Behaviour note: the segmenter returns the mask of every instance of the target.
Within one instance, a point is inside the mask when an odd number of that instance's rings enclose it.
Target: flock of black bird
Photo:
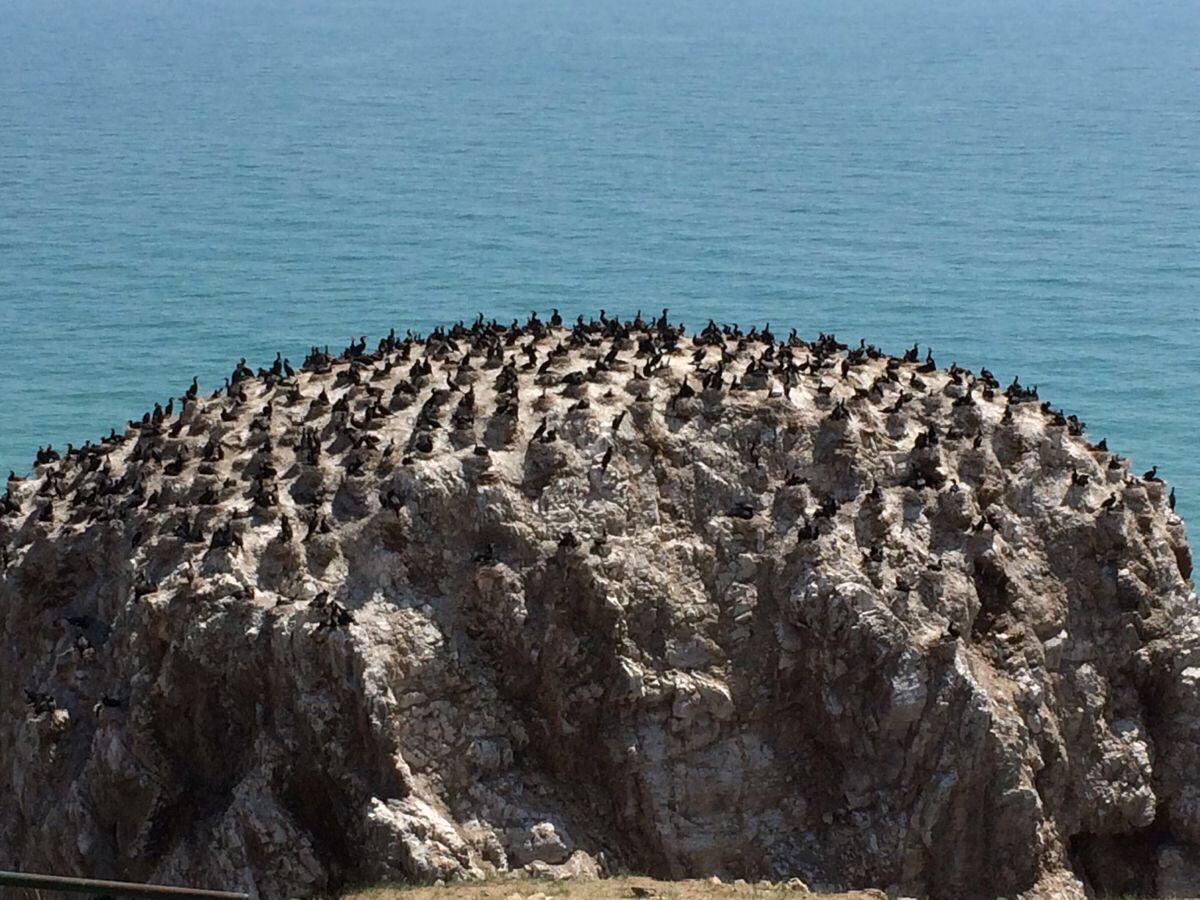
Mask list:
[[[829,397],[836,381],[870,360],[885,360],[884,372],[830,406],[830,420],[849,420],[858,402],[882,403],[884,412],[897,413],[930,387],[922,377],[938,370],[930,351],[922,361],[916,344],[901,357],[890,357],[863,341],[853,350],[825,333],[810,343],[791,333],[781,340],[769,330],[711,323],[688,340],[683,327],[669,324],[666,309],[657,319],[622,321],[607,315],[585,322],[582,316],[566,330],[557,309],[546,323],[533,312],[526,322],[505,326],[479,316],[472,324],[435,329],[426,339],[410,333],[399,339],[393,331],[369,354],[365,336],[352,341],[338,356],[314,346],[300,369],[318,376],[335,374],[330,389],[350,388],[334,402],[325,387],[307,403],[306,423],[330,413],[324,428],[302,426],[293,447],[295,463],[316,466],[324,454],[338,457],[348,476],[362,475],[376,457],[389,462],[397,453],[407,465],[415,454],[432,454],[440,431],[448,424],[452,443],[459,444],[474,428],[478,411],[474,383],[481,370],[493,369],[496,401],[482,441],[475,436],[472,451],[481,457],[513,440],[521,409],[518,374],[534,372],[539,385],[577,398],[567,412],[587,411],[590,404],[584,385],[604,381],[606,372],[622,366],[631,372],[636,400],[650,399],[649,383],[669,369],[669,357],[691,353],[694,372],[682,378],[669,402],[768,389],[772,374],[785,398],[805,376],[818,378],[817,395]],[[137,508],[160,508],[169,501],[147,485],[153,469],[172,480],[190,474],[213,476],[230,449],[214,429],[198,453],[185,439],[196,431],[188,411],[201,400],[196,378],[179,399],[181,414],[176,418],[174,397],[129,424],[127,431],[60,453],[52,447],[37,449],[34,517],[50,525],[62,514],[73,524],[119,519]],[[258,435],[254,456],[241,473],[253,505],[267,509],[279,506],[278,471],[270,429],[276,411],[305,403],[298,372],[278,354],[271,368],[252,371],[243,358],[211,400],[220,402],[219,417],[225,423],[237,422],[251,409],[250,436]],[[1037,387],[1023,387],[1016,378],[1004,391],[986,368],[977,375],[952,364],[947,375],[964,390],[952,401],[955,408],[1006,397],[1002,423],[1010,422],[1018,404],[1039,402]],[[412,404],[428,384],[431,388],[403,447],[392,441],[381,451],[376,429],[391,416]],[[221,500],[221,488],[210,479],[196,495],[175,493],[176,506],[213,506]],[[606,341],[609,350],[584,369],[554,372],[579,347],[599,347]],[[13,472],[0,503],[0,518],[20,517],[24,506],[14,491],[23,480]],[[1085,423],[1041,403],[1046,423],[1082,436]],[[205,538],[185,512],[171,530],[185,542],[202,542]],[[941,436],[932,424],[915,442],[916,449],[963,437],[952,430]],[[213,547],[229,547],[238,539],[227,522],[208,536]],[[125,469],[118,477],[108,459],[115,449],[133,441]],[[535,429],[532,440],[550,444],[558,435],[548,416]],[[312,511],[305,539],[329,527]],[[729,370],[747,351],[750,358],[740,376]],[[599,463],[606,471],[614,453],[610,443]],[[438,363],[446,381],[433,385],[434,363]],[[280,538],[287,539],[293,530],[284,516]],[[378,382],[395,380],[389,395]],[[1113,455],[1108,465],[1115,469],[1124,463]],[[1157,466],[1142,477],[1157,481]],[[455,398],[447,424],[441,416]],[[1085,484],[1087,475],[1077,475],[1072,484]],[[624,410],[613,421],[614,430],[620,426]],[[1091,449],[1108,451],[1103,440]]]
[[[830,422],[846,423],[868,405],[891,416],[931,391],[937,368],[931,351],[922,358],[916,345],[898,358],[862,341],[853,348],[824,333],[814,341],[776,336],[771,330],[710,323],[691,337],[666,317],[622,319],[606,315],[565,326],[557,310],[544,322],[536,313],[506,326],[482,317],[422,335],[389,333],[371,352],[363,335],[337,354],[313,346],[298,371],[282,356],[255,372],[241,359],[220,389],[202,399],[196,378],[185,391],[93,445],[38,448],[32,486],[12,472],[0,502],[0,577],[11,566],[15,547],[35,541],[53,527],[119,523],[134,549],[149,538],[171,536],[186,545],[207,546],[207,552],[237,552],[244,542],[239,520],[263,516],[279,523],[273,541],[307,543],[333,530],[323,506],[330,491],[318,476],[311,489],[296,490],[303,475],[333,464],[349,479],[382,472],[446,450],[469,450],[486,467],[490,453],[513,445],[523,416],[542,414],[529,443],[551,444],[559,439],[552,394],[571,401],[565,415],[588,414],[593,401],[613,400],[611,372],[628,373],[625,389],[637,405],[652,402],[655,388],[668,387],[667,412],[760,391],[790,400],[793,389],[807,381]],[[1015,410],[1028,403],[1051,426],[1081,437],[1085,424],[1040,400],[1036,386],[1001,385],[986,368],[977,374],[952,364],[945,387],[955,409],[1004,402],[1001,425],[1012,423]],[[954,417],[943,430],[930,421],[914,440],[913,451],[926,451],[943,441],[982,444],[983,426],[961,427]],[[934,462],[911,464],[901,484],[914,490],[960,489]],[[814,513],[798,522],[797,541],[816,540],[819,521],[837,516],[839,501],[826,495]],[[343,628],[353,620],[352,612],[322,594],[309,603],[323,613],[321,628]],[[388,421],[423,398],[406,437],[382,442]],[[281,505],[282,481],[294,482],[290,494],[305,511],[297,528]],[[212,510],[239,494],[248,504],[212,525]],[[1127,465],[1101,442],[1087,447],[1113,471]],[[400,513],[407,499],[391,486],[378,497],[382,507]],[[150,575],[139,573],[132,593],[139,598],[159,590]],[[619,444],[611,439],[595,465],[607,474]],[[1120,493],[1114,490],[1095,510],[1101,516],[1120,508]],[[485,412],[475,388],[490,383],[495,400]],[[745,502],[728,511],[732,517],[752,518],[757,511]],[[541,390],[538,398],[521,397],[522,376]],[[1070,487],[1085,487],[1091,476],[1073,468]],[[570,532],[561,535],[560,548],[573,549],[580,541]],[[35,709],[45,708],[48,698],[31,691],[28,702]],[[970,527],[974,531],[997,527],[985,514]],[[609,426],[615,436],[627,413],[621,408]],[[873,481],[864,501],[880,500],[880,485]],[[491,546],[476,555],[477,563],[496,559]],[[870,381],[850,374],[872,364]],[[314,379],[322,386],[314,397],[303,391]],[[797,473],[788,473],[788,485],[807,482]],[[685,361],[682,379],[670,361]],[[1142,477],[1157,482],[1156,466]],[[120,450],[125,465],[112,465]],[[241,465],[224,464],[231,453]]]

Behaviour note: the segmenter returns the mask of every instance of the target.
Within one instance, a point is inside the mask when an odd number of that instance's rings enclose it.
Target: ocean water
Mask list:
[[[990,368],[1005,382],[1017,373],[1142,469],[1154,464],[1178,488],[1183,515],[1200,513],[1200,309],[1200,4],[1148,0],[968,0],[940,5],[916,0],[737,0],[594,0],[0,0],[0,470],[27,470],[37,445],[93,439],[185,388],[194,374],[211,389],[241,356],[266,365],[278,349],[298,363],[307,347],[486,314],[505,319],[556,306],[567,315],[661,310],[696,326],[711,318],[867,339],[897,353],[915,341],[933,347],[938,363]]]

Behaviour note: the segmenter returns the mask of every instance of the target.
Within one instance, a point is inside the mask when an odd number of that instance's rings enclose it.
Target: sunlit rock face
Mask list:
[[[919,357],[718,327],[690,336],[666,323],[605,320],[568,328],[532,320],[513,328],[482,324],[310,356],[300,370],[238,371],[214,397],[195,391],[104,442],[40,464],[0,504],[0,710],[0,867],[240,889],[261,897],[306,896],[379,879],[469,878],[522,867],[544,874],[630,869],[662,876],[798,877],[814,887],[868,887],[934,897],[1200,891],[1200,629],[1184,532],[1159,482],[1142,478],[1031,392]]]

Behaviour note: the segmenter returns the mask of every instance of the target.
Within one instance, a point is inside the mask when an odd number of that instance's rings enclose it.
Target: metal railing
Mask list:
[[[185,898],[208,898],[212,900],[249,900],[249,894],[177,887],[32,874],[0,871],[0,887],[6,887],[88,894],[102,894],[117,897]]]

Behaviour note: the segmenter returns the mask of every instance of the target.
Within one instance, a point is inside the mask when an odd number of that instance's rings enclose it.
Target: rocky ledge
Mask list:
[[[1155,477],[1132,477],[1125,462],[1023,386],[907,354],[714,326],[692,336],[661,320],[622,322],[476,324],[311,354],[298,372],[285,359],[256,374],[240,363],[226,387],[208,398],[196,389],[95,445],[41,453],[33,477],[11,480],[0,504],[0,710],[0,867],[249,890],[255,896],[313,895],[380,879],[465,879],[520,869],[555,875],[631,870],[663,877],[798,878],[815,889],[871,888],[930,897],[1200,891],[1200,626],[1183,526]]]

